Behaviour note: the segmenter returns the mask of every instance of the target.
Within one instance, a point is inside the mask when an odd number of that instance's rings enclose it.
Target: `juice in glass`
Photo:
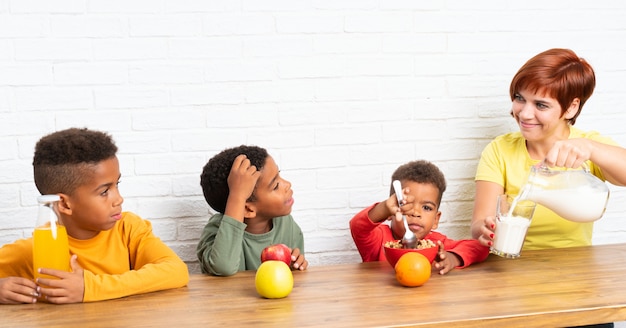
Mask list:
[[[70,256],[68,242],[67,232],[64,226],[60,225],[56,225],[56,240],[54,237],[50,225],[36,228],[34,231],[34,246],[33,250],[34,274],[35,279],[40,277],[45,278],[55,278],[47,275],[43,275],[37,272],[39,268],[51,268],[70,272]]]

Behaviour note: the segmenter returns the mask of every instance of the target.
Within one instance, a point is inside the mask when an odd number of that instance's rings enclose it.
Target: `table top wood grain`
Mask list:
[[[188,287],[99,302],[62,305],[42,304],[0,305],[0,326],[15,327],[158,327],[233,326],[356,327],[394,326],[399,327],[426,326],[436,327],[533,326],[570,326],[626,320],[626,244],[605,245],[523,252],[519,259],[505,259],[492,255],[484,262],[443,275],[433,274],[425,285],[413,288],[403,287],[396,282],[393,270],[387,262],[377,262],[314,266],[303,272],[294,272],[294,289],[288,297],[281,299],[263,299],[257,295],[254,284],[254,271],[241,272],[231,277],[216,277],[198,274],[192,275]]]

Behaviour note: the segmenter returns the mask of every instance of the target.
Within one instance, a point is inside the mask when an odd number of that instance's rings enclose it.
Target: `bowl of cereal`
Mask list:
[[[415,252],[420,253],[426,257],[432,264],[438,252],[438,248],[435,242],[429,239],[422,239],[417,242],[416,248],[412,249],[406,249],[402,248],[401,240],[396,240],[384,243],[384,250],[386,258],[390,265],[394,268],[396,263],[402,255],[411,252]]]

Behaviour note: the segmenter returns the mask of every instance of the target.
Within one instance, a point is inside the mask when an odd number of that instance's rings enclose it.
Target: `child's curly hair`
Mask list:
[[[42,137],[36,144],[33,162],[34,180],[37,188],[41,194],[53,194],[62,193],[70,195],[90,177],[95,165],[116,155],[118,149],[111,136],[103,132],[91,130],[84,128],[70,128],[65,130],[58,131]]]
[[[438,189],[439,193],[437,203],[437,207],[441,202],[442,197],[446,187],[446,181],[444,175],[437,166],[430,162],[423,160],[409,162],[398,167],[392,175],[392,180],[407,180],[419,183],[428,183],[433,185]],[[390,191],[390,195],[394,194],[393,186]]]
[[[222,151],[210,159],[204,167],[200,177],[200,184],[202,188],[204,197],[210,207],[221,213],[224,213],[229,193],[228,178],[233,163],[236,157],[242,154],[246,155],[252,165],[256,166],[257,170],[262,169],[269,155],[266,149],[256,146],[241,145],[237,147],[226,149]],[[254,201],[254,194],[247,200]]]

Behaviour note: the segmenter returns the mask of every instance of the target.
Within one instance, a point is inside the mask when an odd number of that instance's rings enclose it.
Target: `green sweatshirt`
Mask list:
[[[273,218],[273,228],[269,232],[262,234],[252,234],[245,231],[246,224],[222,214],[215,214],[209,220],[203,231],[202,235],[197,247],[197,254],[201,267],[202,272],[222,276],[232,275],[239,271],[250,270],[256,270],[261,263],[260,258],[262,251],[266,246],[283,243],[292,249],[297,248],[304,254],[304,241],[302,231],[291,215]]]

